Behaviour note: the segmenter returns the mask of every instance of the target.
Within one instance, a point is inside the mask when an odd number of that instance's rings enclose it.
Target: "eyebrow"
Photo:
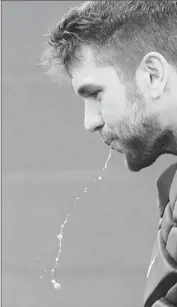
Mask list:
[[[90,97],[93,93],[100,90],[102,91],[104,90],[104,86],[98,85],[91,83],[87,83],[89,84],[85,84],[81,86],[77,89],[77,94],[82,97],[86,98]]]

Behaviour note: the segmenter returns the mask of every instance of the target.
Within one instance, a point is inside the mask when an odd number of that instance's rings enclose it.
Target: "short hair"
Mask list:
[[[162,54],[170,64],[177,67],[177,1],[160,0],[154,1],[147,0],[143,1],[135,1],[87,1],[78,7],[71,8],[67,14],[65,14],[50,33],[46,49],[42,57],[42,62],[47,65],[49,75],[56,77],[61,76],[64,74],[72,78],[71,71],[73,65],[82,61],[80,50],[83,45],[92,47],[95,62],[99,65],[104,66],[115,66],[123,80],[131,80],[134,76],[137,67],[145,54],[151,51],[156,51]]]

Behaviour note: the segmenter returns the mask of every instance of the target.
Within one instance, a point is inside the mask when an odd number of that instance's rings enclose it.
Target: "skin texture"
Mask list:
[[[85,103],[85,120],[84,118],[85,129],[92,132],[97,132],[103,141],[114,150],[124,155],[127,166],[132,171],[138,171],[151,165],[161,154],[168,153],[177,155],[177,88],[177,74],[175,68],[167,62],[165,58],[158,52],[151,52],[145,55],[136,70],[135,78],[126,84],[121,83],[116,67],[98,65],[94,60],[93,52],[90,46],[83,46],[81,49],[83,60],[72,67],[72,86],[77,95],[81,95]],[[94,96],[86,95],[83,96],[83,91],[78,89],[85,84],[90,84]],[[100,90],[99,92],[95,93],[96,90]],[[93,85],[98,86],[96,89]]]

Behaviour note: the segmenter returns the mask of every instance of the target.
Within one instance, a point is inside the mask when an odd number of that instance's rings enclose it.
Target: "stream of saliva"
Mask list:
[[[69,212],[64,222],[61,226],[60,232],[57,236],[57,239],[59,243],[59,248],[57,256],[55,260],[55,264],[53,268],[52,268],[50,272],[51,278],[51,282],[53,285],[54,289],[59,290],[61,289],[61,284],[57,282],[56,281],[54,278],[54,274],[57,266],[59,262],[61,253],[62,251],[62,244],[63,234],[64,228],[67,222],[70,215],[70,213]],[[111,157],[111,152],[112,154],[111,148],[108,157],[102,170],[103,173],[108,167],[107,166],[109,161]],[[98,176],[97,178],[92,181],[95,182],[102,180],[102,176]],[[81,196],[79,196],[75,199],[76,201],[77,204],[81,198]],[[87,193],[87,187],[83,190],[84,194]],[[41,274],[40,279],[44,278],[43,277]],[[47,271],[48,270],[44,270],[45,274]],[[39,257],[36,258],[39,260]]]

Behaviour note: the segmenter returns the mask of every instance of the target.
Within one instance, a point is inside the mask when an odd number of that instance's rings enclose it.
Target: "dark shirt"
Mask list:
[[[159,223],[156,241],[154,247],[150,264],[149,269],[147,275],[147,281],[144,298],[144,307],[177,307],[177,164],[173,164],[161,175],[157,182],[157,186],[159,199],[160,221]]]

